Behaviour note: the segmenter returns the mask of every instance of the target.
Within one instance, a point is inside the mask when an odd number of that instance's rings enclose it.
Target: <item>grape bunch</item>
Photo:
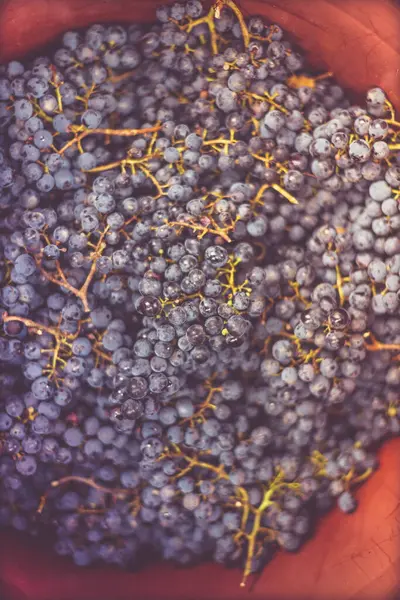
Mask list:
[[[296,551],[312,533],[316,518],[336,503],[346,514],[357,508],[353,490],[377,468],[376,450],[380,442],[400,432],[399,386],[400,382],[400,124],[384,91],[376,87],[367,92],[365,108],[351,103],[329,73],[314,76],[279,27],[254,16],[245,19],[232,0],[221,0],[207,12],[198,0],[159,7],[155,25],[93,25],[82,31],[66,31],[56,49],[23,63],[14,61],[0,67],[0,524],[37,535],[50,529],[57,554],[71,556],[77,565],[105,562],[131,569],[140,567],[144,554],[186,566],[207,559],[243,567],[243,584],[279,550]]]

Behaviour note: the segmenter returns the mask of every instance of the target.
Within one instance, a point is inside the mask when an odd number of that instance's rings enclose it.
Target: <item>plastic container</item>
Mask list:
[[[385,445],[380,454],[381,468],[357,493],[359,507],[354,515],[346,516],[335,510],[322,519],[314,536],[297,555],[279,553],[260,575],[252,578],[245,590],[240,587],[241,572],[207,564],[195,568],[179,570],[168,564],[160,564],[134,574],[108,568],[79,568],[53,554],[50,547],[26,536],[10,532],[0,532],[0,599],[8,600],[237,600],[249,593],[254,600],[258,599],[359,600],[387,600],[400,597],[400,439]],[[400,7],[392,0],[285,0],[273,1],[241,0],[241,8],[245,13],[262,14],[269,20],[280,24],[307,53],[313,65],[323,70],[333,71],[338,80],[356,95],[362,94],[368,87],[378,85],[385,89],[394,105],[400,108],[400,81],[398,68],[400,57]],[[127,22],[152,20],[158,1],[120,0],[7,0],[0,5],[0,61],[22,57],[28,52],[38,49],[68,28],[84,26],[94,22]]]

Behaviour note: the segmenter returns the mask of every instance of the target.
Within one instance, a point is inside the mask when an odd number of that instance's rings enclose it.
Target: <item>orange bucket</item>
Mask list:
[[[322,519],[312,540],[306,543],[298,554],[279,553],[259,576],[255,577],[244,591],[240,586],[241,572],[210,564],[179,570],[168,564],[157,564],[138,573],[129,573],[107,567],[82,569],[55,555],[45,543],[14,532],[0,532],[0,597],[5,600],[239,600],[249,593],[253,599],[364,600],[387,600],[400,597],[400,439],[385,445],[380,454],[380,469],[357,493],[359,507],[353,515],[343,515],[336,509]],[[262,14],[267,20],[280,24],[306,52],[313,67],[331,71],[343,86],[360,98],[369,87],[378,86],[384,88],[392,102],[400,110],[400,6],[393,0],[241,0],[240,7],[245,14]],[[5,0],[0,6],[0,62],[13,59],[40,48],[66,30],[100,22],[125,22],[152,21],[157,0],[15,0]]]

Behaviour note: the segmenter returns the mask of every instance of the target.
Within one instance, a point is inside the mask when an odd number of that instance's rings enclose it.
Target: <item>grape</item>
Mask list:
[[[11,417],[5,413],[1,412],[0,415],[0,431],[6,431],[10,429],[12,425],[13,422]]]
[[[165,324],[159,327],[158,326],[157,333],[158,339],[162,342],[171,342],[175,337],[175,330],[173,326],[168,324]]]
[[[265,117],[263,122],[266,127],[270,130],[276,132],[280,130],[284,125],[286,120],[284,115],[280,111],[276,110],[271,110]]]
[[[64,440],[68,446],[73,447],[81,446],[80,445],[83,440],[83,435],[79,428],[68,428],[64,433]]]
[[[18,289],[12,286],[5,286],[2,290],[2,300],[4,304],[5,305],[10,307],[18,301],[20,295]]]
[[[44,78],[40,77],[31,77],[27,82],[27,90],[32,96],[36,98],[40,98],[45,95],[49,87],[48,82]]]
[[[309,364],[304,364],[299,367],[298,376],[301,380],[306,382],[309,383],[314,379],[315,375],[315,371],[313,365]]]
[[[279,545],[285,550],[292,552],[296,551],[299,547],[301,542],[299,538],[294,534],[290,532],[283,532],[278,535],[277,541]]]
[[[346,513],[350,513],[354,511],[356,508],[356,502],[354,498],[350,492],[344,492],[339,496],[338,501],[338,505],[340,509],[341,510]]]
[[[195,133],[191,133],[185,137],[185,145],[188,149],[193,150],[200,150],[203,144],[203,140],[200,136]]]
[[[118,331],[109,329],[104,335],[102,339],[102,344],[105,349],[109,351],[113,351],[122,346],[123,342],[123,338],[122,334]]]
[[[104,426],[99,428],[97,432],[97,436],[102,443],[105,444],[110,444],[114,438],[115,434],[115,432],[113,428],[109,426]]]
[[[140,300],[138,304],[138,310],[141,314],[152,317],[156,316],[160,313],[162,308],[159,299],[152,296],[144,295]]]
[[[86,338],[78,338],[73,341],[72,346],[72,351],[76,356],[83,357],[87,356],[91,353],[92,349],[92,347],[90,341]]]
[[[237,93],[227,88],[223,88],[216,94],[216,104],[218,108],[224,112],[228,113],[234,111],[237,107]]]
[[[179,161],[180,157],[180,153],[179,152],[176,148],[172,147],[167,147],[164,152],[164,159],[167,163],[171,164],[176,162]]]
[[[33,436],[29,436],[31,437],[25,437],[22,441],[22,445],[23,449],[26,454],[36,454],[40,451],[42,443],[40,438],[39,436],[35,437]]]
[[[55,115],[52,122],[54,127],[55,131],[59,133],[67,133],[68,131],[69,126],[71,125],[71,121],[69,120],[65,114],[61,113],[56,115]],[[64,97],[64,101],[65,103],[65,99]]]
[[[277,547],[296,552],[310,530],[310,500],[322,513],[336,501],[346,513],[356,509],[349,478],[377,465],[371,448],[386,437],[399,434],[397,353],[400,261],[399,220],[396,190],[400,187],[400,170],[390,158],[388,112],[385,92],[378,87],[367,93],[366,108],[352,104],[333,80],[318,81],[315,86],[285,85],[289,78],[307,70],[279,27],[265,24],[261,17],[246,18],[248,30],[257,37],[244,49],[240,25],[228,6],[214,22],[220,54],[214,52],[209,26],[204,22],[184,31],[205,13],[198,0],[158,8],[156,31],[138,25],[93,25],[79,32],[65,32],[51,59],[47,55],[5,65],[0,83],[0,117],[4,125],[0,161],[1,206],[0,265],[0,427],[2,434],[0,522],[35,534],[47,522],[55,533],[57,552],[84,566],[96,561],[136,567],[136,556],[146,547],[182,565],[210,557],[224,564],[248,562],[257,571],[273,549],[266,539],[261,556],[252,556],[249,543],[237,544],[233,536],[249,532],[257,523],[243,508],[243,489],[255,511],[263,502],[261,487],[267,492],[284,481],[259,525],[276,529]],[[44,496],[43,519],[36,511]],[[139,130],[121,136],[112,130]]]
[[[61,190],[66,190],[71,188],[73,184],[73,174],[69,169],[65,168],[61,168],[54,174],[54,178],[56,187]]]
[[[346,328],[349,323],[350,319],[349,315],[346,310],[341,308],[337,308],[329,313],[328,318],[329,318],[329,322],[332,328],[336,330],[341,330]]]
[[[32,117],[33,112],[33,108],[31,103],[25,99],[20,99],[15,102],[14,107],[15,114],[16,118],[21,120],[26,121]]]
[[[289,341],[285,340],[280,340],[275,343],[272,349],[272,353],[275,359],[282,364],[289,364],[290,360],[293,355],[293,350],[291,345]]]
[[[56,458],[56,462],[62,464],[67,465],[65,464],[70,464],[72,460],[72,454],[68,448],[60,448],[58,451]]]
[[[102,118],[102,117],[101,113],[97,111],[92,109],[88,109],[82,114],[81,119],[82,124],[86,127],[90,129],[96,129],[100,125]]]
[[[83,452],[84,450],[85,456],[86,455],[90,458],[100,457],[103,454],[104,450],[103,446],[100,440],[92,439],[90,439],[85,442]]]
[[[366,162],[370,155],[370,148],[368,144],[363,140],[356,140],[349,145],[349,156],[353,159],[358,162]]]
[[[75,549],[72,556],[73,556],[74,563],[79,566],[85,566],[89,565],[92,561],[89,551],[87,548],[77,548],[79,549]]]
[[[49,192],[54,188],[55,182],[54,177],[50,174],[44,174],[37,182],[36,184],[39,191],[44,192]]]
[[[33,141],[35,145],[38,149],[45,149],[49,148],[52,144],[53,142],[53,138],[52,134],[48,130],[40,129],[35,133],[34,132]]]
[[[239,71],[234,71],[229,77],[227,84],[229,88],[232,92],[240,92],[246,89],[246,80],[243,74]]]
[[[391,187],[385,180],[379,180],[372,183],[369,187],[369,193],[371,197],[375,200],[379,201],[383,201],[391,197]]]
[[[36,459],[32,456],[22,456],[16,464],[16,470],[23,476],[32,476],[36,472],[37,468],[37,463]]]
[[[78,163],[79,168],[85,171],[92,169],[96,166],[97,162],[95,157],[92,153],[88,152],[84,152],[79,156]]]
[[[246,228],[249,235],[253,237],[262,237],[266,233],[268,226],[268,222],[266,217],[260,216],[252,219],[248,222]]]
[[[0,165],[0,184],[1,188],[6,188],[10,186],[13,182],[13,173],[12,168],[6,165]]]
[[[98,212],[103,213],[108,213],[112,212],[115,208],[116,204],[115,205],[115,200],[111,194],[106,192],[98,194],[94,201],[94,205]]]
[[[42,366],[39,364],[35,362],[29,362],[31,363],[26,363],[24,367],[24,376],[28,379],[32,381],[36,380],[36,379],[42,375],[43,371]]]

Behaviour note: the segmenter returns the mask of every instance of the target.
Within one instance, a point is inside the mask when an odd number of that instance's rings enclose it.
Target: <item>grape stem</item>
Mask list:
[[[51,483],[51,488],[55,488],[65,484],[73,482],[80,483],[84,484],[106,494],[110,494],[114,497],[120,499],[120,498],[125,498],[131,491],[123,488],[108,488],[104,486],[99,485],[92,479],[79,476],[70,475],[62,478],[58,480],[53,480]],[[47,497],[50,490],[49,490],[41,497],[40,502],[36,512],[40,514],[42,513],[47,501]],[[83,512],[82,510],[78,510],[78,512]]]
[[[343,279],[341,274],[339,265],[336,265],[336,287],[338,291],[340,302],[340,306],[343,306],[345,302],[345,297],[343,289]]]
[[[14,321],[22,323],[29,328],[35,329],[37,334],[40,335],[44,332],[48,333],[55,337],[60,337],[60,333],[61,333],[58,329],[40,324],[30,319],[22,317],[4,314],[3,315],[3,320],[5,323]],[[74,334],[69,334],[65,335],[70,339],[74,339]],[[71,338],[68,337],[71,336]]]
[[[244,45],[246,49],[249,45],[250,41],[250,35],[242,13],[236,4],[231,0],[217,0],[214,9],[215,18],[219,19],[221,10],[225,6],[231,9],[235,15],[238,21],[240,26]]]
[[[140,159],[124,159],[103,165],[98,166],[88,170],[84,170],[84,172],[89,173],[97,173],[102,171],[109,170],[120,167],[124,174],[126,166],[130,166],[134,173],[134,166],[145,163],[152,158],[156,158],[160,157],[160,153],[153,153],[155,154],[147,155]]]
[[[205,381],[204,386],[208,392],[206,397],[203,402],[201,402],[199,409],[190,417],[183,419],[179,424],[190,423],[193,427],[197,420],[204,420],[203,414],[208,408],[215,409],[216,407],[212,402],[213,397],[215,393],[222,391],[222,387],[213,387],[213,381],[215,377],[215,374],[209,378]]]
[[[58,362],[63,366],[66,364],[64,359],[59,356],[64,351],[70,352],[70,342],[76,339],[80,333],[80,324],[76,333],[63,333],[59,327],[52,327],[41,324],[27,318],[4,314],[3,319],[4,323],[11,322],[19,322],[23,324],[27,327],[36,331],[37,335],[42,335],[44,331],[55,338],[55,344],[54,348],[41,350],[44,353],[48,352],[52,354],[52,362],[48,365],[49,369],[46,373],[50,379],[55,375]],[[106,361],[111,362],[111,357],[94,346],[93,351],[96,355]]]
[[[98,242],[93,252],[90,257],[92,261],[90,269],[85,281],[80,289],[76,288],[69,283],[62,269],[59,260],[55,261],[57,277],[42,268],[40,259],[35,260],[39,267],[40,271],[47,280],[55,284],[64,288],[81,300],[85,312],[90,312],[90,307],[88,301],[88,293],[89,287],[95,275],[97,262],[106,246],[104,239],[106,234],[109,229],[107,225],[101,234]]]
[[[81,483],[98,490],[106,494],[110,494],[117,497],[124,497],[129,494],[129,490],[122,488],[108,488],[104,486],[98,484],[92,479],[79,476],[75,476],[71,475],[62,478],[51,482],[51,487],[55,488],[66,483],[74,482]]]
[[[242,95],[246,98],[258,100],[262,102],[267,102],[276,109],[280,111],[285,114],[289,114],[289,112],[286,108],[275,101],[276,95],[271,95],[267,93],[269,92],[264,92],[264,95],[259,95],[255,93],[251,92],[243,92]]]
[[[228,262],[226,266],[218,270],[217,277],[218,278],[221,276],[225,277],[226,282],[220,284],[225,288],[225,293],[228,292],[230,298],[238,292],[242,291],[249,295],[251,294],[252,288],[248,286],[248,282],[247,278],[242,284],[236,284],[235,280],[236,270],[237,265],[241,262],[239,258],[235,259],[235,256],[230,256]]]
[[[86,137],[90,135],[99,135],[114,136],[131,137],[142,134],[152,133],[161,129],[160,125],[157,126],[139,129],[110,129],[106,128],[86,129],[77,135],[63,146],[58,152],[60,155],[64,154],[67,149],[80,142]],[[71,126],[69,131],[76,133],[80,131],[81,127]]]
[[[377,340],[375,336],[371,333],[367,333],[364,337],[369,337],[372,343],[366,343],[365,346],[366,350],[370,351],[395,350],[400,350],[400,344],[392,343],[383,343]]]
[[[188,228],[199,232],[198,239],[202,239],[206,234],[211,233],[220,237],[229,244],[232,240],[226,232],[234,229],[234,224],[227,226],[223,228],[215,227],[217,228],[210,227],[206,225],[202,225],[191,222],[171,222],[165,221],[165,224],[173,227],[184,228]]]
[[[221,479],[228,480],[231,484],[231,480],[229,476],[226,472],[223,464],[216,466],[206,462],[197,460],[197,457],[192,457],[184,454],[176,444],[170,444],[174,452],[170,452],[168,449],[160,458],[161,459],[167,457],[184,459],[188,463],[187,467],[183,468],[173,479],[181,478],[182,477],[196,467],[205,469],[211,471],[217,475],[216,480]],[[241,529],[244,530],[246,526],[250,511],[252,508],[246,489],[241,486],[235,486],[236,498],[235,497],[236,502],[235,506],[243,508],[241,525]]]
[[[261,519],[265,511],[271,506],[275,504],[275,501],[271,499],[275,493],[286,487],[296,490],[300,488],[301,483],[289,483],[284,481],[284,473],[279,469],[277,475],[269,485],[267,490],[265,491],[263,500],[257,509],[255,509],[255,516],[251,533],[245,534],[248,541],[247,556],[242,581],[240,585],[241,587],[245,587],[248,578],[253,571],[252,561],[255,554],[256,543],[261,527]]]
[[[333,76],[333,72],[327,72],[315,77],[310,77],[303,75],[292,75],[287,81],[288,86],[294,89],[298,89],[304,87],[306,87],[314,89],[317,81],[320,81],[329,78]]]
[[[256,195],[250,202],[251,206],[253,207],[258,204],[263,205],[261,198],[263,194],[266,190],[271,188],[287,199],[291,204],[298,204],[298,200],[294,196],[288,192],[278,184],[275,183],[271,184],[263,184],[259,189]]]
[[[190,20],[187,24],[181,25],[173,19],[171,19],[181,30],[189,33],[196,27],[202,24],[206,24],[209,28],[211,48],[214,55],[218,54],[218,36],[215,25],[215,19],[219,19],[221,16],[221,10],[225,7],[230,8],[237,18],[239,23],[242,34],[244,46],[247,48],[250,42],[250,35],[246,25],[245,20],[240,10],[232,0],[218,0],[210,9],[208,13],[204,16],[194,20]]]
[[[260,505],[256,508],[251,505],[247,490],[241,486],[234,486],[236,496],[233,500],[235,507],[241,507],[243,509],[240,529],[236,535],[236,541],[243,537],[248,541],[245,565],[241,587],[245,587],[248,576],[253,572],[252,563],[254,557],[256,553],[256,543],[261,530],[266,529],[261,526],[261,519],[266,510],[271,506],[276,505],[276,501],[272,499],[273,495],[285,488],[296,490],[300,490],[301,484],[297,482],[286,482],[284,479],[284,472],[279,468],[276,475],[273,480],[269,483],[268,488],[264,493],[264,497]],[[202,468],[211,471],[217,476],[216,480],[223,479],[232,483],[230,476],[226,473],[223,463],[218,466],[197,459],[197,457],[192,457],[184,454],[176,444],[172,444],[173,453],[167,450],[160,458],[169,457],[173,457],[183,459],[188,463],[187,467],[182,469],[173,479],[180,478],[195,468]],[[250,512],[254,513],[254,519],[251,532],[247,534],[246,529]],[[268,528],[268,533],[272,532]]]

